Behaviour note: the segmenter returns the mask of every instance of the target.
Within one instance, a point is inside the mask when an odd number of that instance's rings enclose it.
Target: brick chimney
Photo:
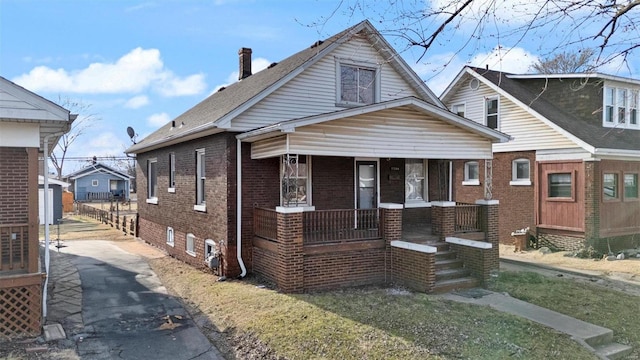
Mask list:
[[[242,47],[238,52],[239,56],[239,81],[252,75],[251,64],[251,57],[252,51],[250,48],[246,48]]]

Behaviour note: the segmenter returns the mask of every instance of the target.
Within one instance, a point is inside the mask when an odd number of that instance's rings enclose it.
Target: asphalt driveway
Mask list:
[[[81,359],[155,359],[188,360],[223,359],[219,352],[202,333],[179,302],[169,295],[143,257],[126,251],[109,241],[90,240],[68,242],[63,252],[72,256],[70,260],[77,269],[81,281],[82,297],[82,318],[85,332],[76,336],[77,353]]]

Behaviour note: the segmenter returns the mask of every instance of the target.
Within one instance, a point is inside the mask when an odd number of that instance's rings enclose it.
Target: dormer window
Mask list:
[[[604,87],[603,116],[603,126],[608,127],[639,128],[638,112],[639,96],[639,91],[636,89],[609,87]]]
[[[338,91],[337,102],[341,105],[362,105],[371,104],[377,101],[378,95],[378,83],[377,68],[373,66],[364,66],[348,63],[338,63]]]

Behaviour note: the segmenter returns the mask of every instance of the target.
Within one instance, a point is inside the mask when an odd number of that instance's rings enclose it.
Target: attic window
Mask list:
[[[363,105],[375,103],[379,98],[379,83],[378,68],[370,66],[363,66],[352,64],[338,63],[337,78],[338,76],[337,103],[340,105]]]

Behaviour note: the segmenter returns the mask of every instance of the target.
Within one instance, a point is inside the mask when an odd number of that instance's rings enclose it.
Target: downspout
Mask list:
[[[237,175],[236,183],[237,187],[236,192],[237,192],[236,207],[236,227],[237,249],[237,258],[239,265],[241,269],[241,273],[239,277],[242,278],[246,276],[247,271],[241,255],[242,245],[241,243],[242,239],[242,193],[242,187],[241,183],[242,179],[241,164],[242,164],[241,147],[242,143],[240,139],[237,139],[237,161],[236,177]]]
[[[47,318],[47,292],[49,276],[50,258],[49,248],[50,244],[49,223],[48,224],[49,216],[49,204],[48,206],[49,199],[48,195],[49,187],[48,175],[49,171],[48,160],[48,142],[50,137],[63,135],[64,131],[59,133],[49,134],[44,137],[44,157],[43,161],[44,195],[44,212],[45,252],[44,251],[45,259],[45,272],[46,276],[43,291],[43,298],[42,305],[43,317]]]

